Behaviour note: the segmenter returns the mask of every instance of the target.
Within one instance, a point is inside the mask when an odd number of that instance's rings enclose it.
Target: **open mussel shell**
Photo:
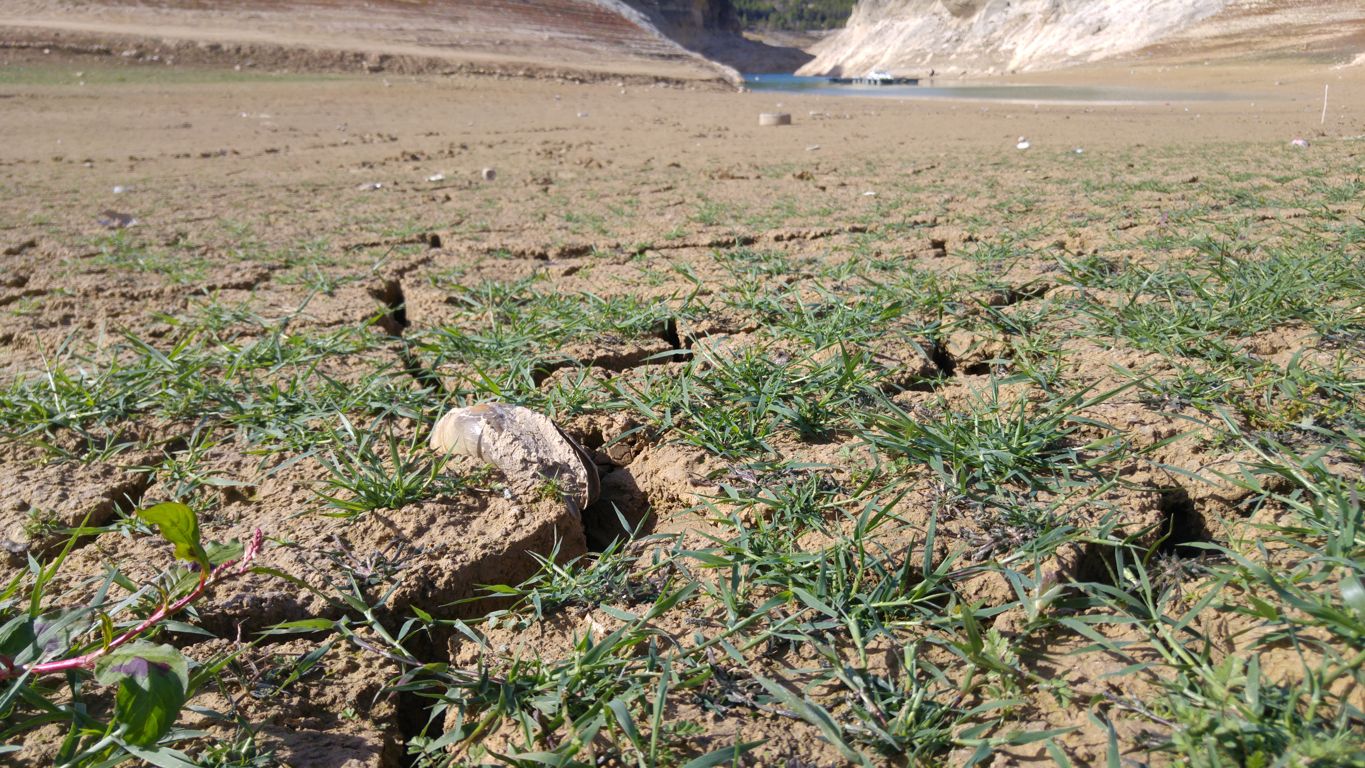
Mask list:
[[[577,514],[597,500],[600,489],[599,473],[591,455],[545,416],[525,407],[494,403],[452,409],[439,419],[432,429],[429,441],[431,449],[440,453],[464,455],[492,464],[502,471],[512,492],[520,496],[534,495],[550,481],[556,484],[567,501]]]

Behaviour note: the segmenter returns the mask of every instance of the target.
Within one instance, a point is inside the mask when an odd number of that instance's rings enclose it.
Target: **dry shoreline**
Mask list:
[[[11,51],[13,57],[40,64],[50,55],[94,61],[124,59],[118,64],[176,65],[194,68],[215,68],[266,72],[363,73],[387,73],[399,75],[445,75],[529,78],[569,82],[626,82],[634,84],[662,83],[692,88],[731,89],[735,85],[726,74],[678,64],[596,63],[581,61],[563,65],[519,55],[451,55],[420,47],[384,46],[378,50],[362,43],[339,47],[324,47],[303,42],[289,42],[266,36],[225,35],[214,41],[191,35],[183,36],[94,30],[95,25],[56,27],[45,25],[23,26],[0,18],[0,51]]]

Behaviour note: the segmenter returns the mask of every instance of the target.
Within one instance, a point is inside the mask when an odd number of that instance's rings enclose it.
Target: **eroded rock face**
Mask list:
[[[977,13],[985,3],[985,0],[939,0],[944,7],[953,17],[961,19],[969,18]]]
[[[700,44],[708,33],[719,32],[735,33],[739,31],[740,25],[733,6],[729,0],[628,0],[628,4],[651,16],[662,31],[680,44],[690,47]]]
[[[663,36],[719,65],[730,68],[736,78],[739,72],[792,72],[810,60],[810,55],[802,50],[772,45],[748,39],[741,34],[742,26],[732,0],[596,0],[606,4],[623,2],[646,17],[648,26],[656,28]]]
[[[816,46],[816,58],[798,73],[860,75],[874,69],[890,70],[895,74],[926,74],[931,67],[941,73],[1025,70],[1099,59],[1144,47],[1219,12],[1235,0],[969,0],[859,0],[845,29]]]

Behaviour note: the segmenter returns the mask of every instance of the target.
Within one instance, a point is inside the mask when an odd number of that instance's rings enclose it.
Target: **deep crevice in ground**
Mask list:
[[[391,336],[401,337],[410,324],[406,313],[406,297],[400,280],[396,278],[387,278],[377,285],[373,286],[369,289],[370,295],[382,304],[384,308],[383,313],[376,324]]]
[[[990,296],[986,302],[988,306],[997,308],[1013,306],[1022,302],[1029,301],[1045,296],[1052,287],[1046,283],[1036,281],[1024,285],[1006,288]]]
[[[654,331],[653,337],[664,341],[671,347],[662,353],[638,348],[612,352],[585,360],[564,357],[559,359],[539,361],[531,374],[533,384],[539,387],[553,374],[559,370],[581,368],[597,368],[614,373],[619,373],[639,367],[662,365],[690,360],[693,356],[692,351],[685,346],[679,335],[675,318],[671,318]]]
[[[930,361],[934,364],[941,376],[950,377],[954,375],[957,368],[957,362],[947,349],[943,342],[936,340],[929,345],[928,349]]]
[[[395,694],[395,721],[402,743],[396,765],[406,768],[419,764],[420,755],[409,753],[406,748],[413,738],[419,736],[428,725],[431,705],[433,700],[412,691],[400,691]],[[428,635],[415,634],[410,636],[405,647],[412,656],[428,664],[449,664],[449,630]],[[436,722],[433,726],[440,728],[442,723]]]
[[[445,389],[438,374],[423,362],[404,336],[405,331],[412,325],[407,313],[406,295],[400,278],[392,277],[370,287],[369,292],[382,306],[382,313],[376,323],[382,330],[397,341],[396,353],[402,366],[402,370],[422,387],[429,388],[439,395],[444,395]],[[439,236],[432,235],[433,248],[439,246]]]
[[[1125,557],[1131,557],[1133,552],[1145,551],[1158,557],[1174,560],[1193,560],[1208,557],[1213,553],[1197,545],[1214,541],[1205,519],[1187,490],[1177,485],[1151,489],[1159,495],[1157,504],[1161,517],[1160,522],[1131,541],[1139,550],[1131,550]],[[1091,582],[1114,586],[1118,583],[1114,576],[1117,562],[1115,546],[1092,542],[1084,545],[1075,569],[1076,578],[1083,582]]]
[[[590,553],[602,552],[617,541],[629,538],[633,534],[642,536],[652,533],[656,520],[654,511],[655,505],[644,490],[640,488],[630,467],[613,467],[602,474],[601,494],[596,502],[583,511],[582,519],[587,548]]]
[[[1158,547],[1159,553],[1187,559],[1200,557],[1208,552],[1193,544],[1212,542],[1212,537],[1205,520],[1187,491],[1180,486],[1159,489],[1160,497],[1158,505],[1162,515],[1162,539]]]
[[[670,317],[660,325],[656,332],[656,336],[667,343],[673,351],[680,352],[688,351],[683,342],[678,331],[677,317]]]

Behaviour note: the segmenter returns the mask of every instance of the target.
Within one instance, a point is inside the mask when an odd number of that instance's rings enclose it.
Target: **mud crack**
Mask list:
[[[439,395],[444,395],[445,390],[440,378],[434,370],[423,362],[404,336],[405,330],[411,326],[406,307],[407,302],[401,279],[397,277],[389,277],[370,287],[369,293],[381,306],[381,314],[376,323],[383,331],[398,342],[395,350],[404,372],[422,387],[431,389]]]
[[[946,346],[942,340],[934,340],[928,348],[930,361],[937,369],[940,376],[947,377],[953,376],[957,367],[957,363],[953,356],[949,353]]]
[[[390,335],[396,337],[401,337],[409,324],[406,311],[406,298],[401,282],[398,278],[386,278],[380,283],[370,287],[369,294],[383,305],[383,313],[377,322],[380,328]]]
[[[34,238],[30,238],[4,248],[3,255],[8,256],[20,255],[29,250],[37,247],[38,241]]]
[[[1214,541],[1207,522],[1198,510],[1187,490],[1178,486],[1159,489],[1158,508],[1162,516],[1162,533],[1164,537],[1158,547],[1160,553],[1184,559],[1192,559],[1207,554],[1207,550],[1194,545]]]
[[[107,524],[121,514],[130,514],[142,504],[143,497],[154,481],[150,472],[124,472],[103,490],[82,492],[78,483],[65,491],[71,497],[49,508],[36,497],[19,488],[7,489],[13,497],[11,507],[15,513],[4,531],[0,531],[0,560],[16,566],[29,556],[45,558],[64,545],[75,529],[92,530]],[[77,536],[73,549],[82,547],[95,540],[98,531]],[[35,487],[47,488],[47,482]]]

